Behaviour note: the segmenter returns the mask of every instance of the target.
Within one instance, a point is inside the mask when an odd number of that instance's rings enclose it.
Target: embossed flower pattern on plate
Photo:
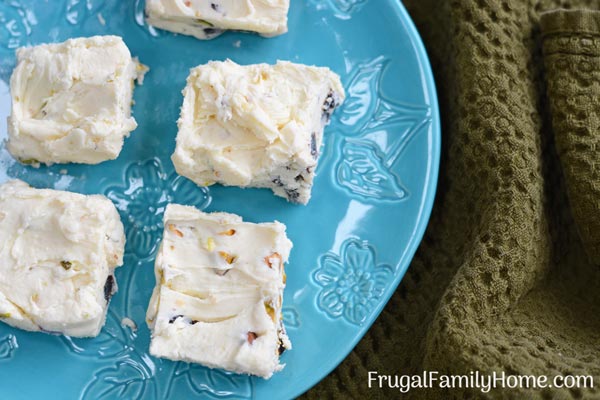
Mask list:
[[[287,306],[282,308],[282,315],[286,329],[288,330],[292,329],[296,329],[300,327],[300,319],[299,314],[295,307],[291,306]]]
[[[120,361],[114,366],[107,367],[99,370],[90,382],[85,387],[82,394],[82,400],[98,400],[121,399],[155,399],[157,398],[153,380],[149,380],[147,372],[137,364],[126,361]]]
[[[174,173],[167,175],[162,165],[158,159],[152,159],[147,161],[131,164],[127,169],[125,175],[125,181],[123,186],[112,186],[106,189],[105,193],[107,197],[111,199],[122,214],[125,224],[127,244],[127,252],[131,252],[139,258],[145,258],[151,256],[155,251],[161,237],[162,221],[162,215],[168,203],[175,203],[194,206],[200,209],[206,208],[211,200],[209,190],[205,187],[199,187],[189,180]]]
[[[155,28],[147,23],[145,16],[145,0],[135,0],[134,9],[134,17],[137,25],[141,28],[145,30],[150,36],[155,37],[160,37],[166,32]]]
[[[17,339],[12,333],[0,338],[0,361],[7,360],[11,358],[15,352],[18,347]]]
[[[363,323],[379,302],[384,291],[393,275],[393,269],[388,265],[376,263],[376,256],[374,248],[366,242],[351,238],[343,244],[339,255],[329,253],[320,257],[319,266],[313,276],[316,283],[322,287],[317,299],[317,306],[332,318],[342,317],[349,322],[358,325]]]
[[[0,55],[4,52],[8,55],[13,53],[14,49],[28,44],[28,36],[31,34],[32,26],[37,23],[37,19],[33,10],[20,2],[16,1],[5,1],[0,3],[0,45]]]
[[[187,383],[189,390],[200,398],[223,398],[246,399],[252,398],[253,388],[250,376],[246,375],[242,375],[218,369],[212,369],[195,364],[191,364],[183,362],[177,362],[173,370],[166,389],[165,398],[173,398],[172,391],[177,382],[181,380]]]
[[[346,19],[350,18],[355,11],[359,10],[361,6],[368,2],[368,0],[311,0],[311,2],[320,8],[323,7],[330,7],[333,11],[335,16],[339,18]]]
[[[431,122],[431,110],[427,104],[420,105],[408,104],[388,98],[382,91],[384,73],[390,61],[384,57],[378,57],[373,60],[359,64],[351,71],[349,80],[345,84],[348,97],[335,117],[339,124],[342,134],[348,137],[342,141],[342,150],[339,154],[335,174],[336,184],[352,196],[367,202],[394,201],[401,200],[408,196],[409,190],[401,183],[401,179],[394,171],[393,166],[400,158],[408,142],[420,131]],[[388,146],[384,149],[370,137],[383,134],[387,135]]]
[[[93,15],[97,15],[103,6],[104,0],[67,0],[66,5],[65,16],[67,20],[70,24],[75,25],[84,23],[88,17]]]

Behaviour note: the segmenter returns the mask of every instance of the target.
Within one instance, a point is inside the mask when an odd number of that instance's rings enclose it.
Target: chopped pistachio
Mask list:
[[[215,242],[213,238],[211,237],[210,236],[207,240],[207,250],[211,252],[215,249]]]
[[[276,320],[275,313],[275,310],[270,303],[265,302],[264,305],[267,313],[275,323]]]
[[[184,236],[182,232],[175,227],[175,225],[171,224],[169,224],[168,227],[169,231],[170,231],[179,237],[183,237]]]
[[[29,165],[34,165],[39,164],[39,161],[36,159],[35,159],[31,158],[33,159],[23,159],[19,160],[22,164]]]
[[[139,74],[140,72],[145,73],[149,71],[149,67],[145,65],[138,62],[136,65],[136,70]]]
[[[223,251],[219,251],[219,255],[229,264],[231,264],[235,261],[237,257]]]
[[[0,313],[0,318],[9,318],[11,317],[11,313]]]
[[[251,344],[257,339],[258,335],[254,332],[248,332],[247,335],[247,340],[249,344]]]
[[[207,300],[211,295],[212,294],[206,292],[190,289],[184,290],[186,289],[182,289],[181,292],[182,293],[188,296],[197,298],[198,299],[203,300]],[[181,303],[182,304],[176,303],[181,306],[185,305],[185,302]],[[172,289],[172,287],[172,285],[168,287]]]
[[[203,19],[196,19],[196,21],[200,24],[205,25],[210,27],[214,27],[214,24],[210,23],[210,22]]]
[[[66,270],[67,270],[71,269],[72,265],[73,264],[69,261],[68,261],[62,260],[64,261],[60,261],[60,265]]]
[[[279,266],[281,266],[282,262],[282,258],[280,254],[276,252],[264,258],[265,263],[267,264],[269,268],[273,268],[274,264],[272,261],[273,258],[278,259],[279,263]]]

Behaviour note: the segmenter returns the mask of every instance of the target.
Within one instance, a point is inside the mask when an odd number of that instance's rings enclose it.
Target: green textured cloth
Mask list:
[[[600,1],[555,0],[408,0],[404,2],[419,29],[430,55],[438,88],[442,119],[443,152],[437,198],[427,232],[407,275],[379,318],[358,346],[334,372],[304,396],[308,399],[347,398],[400,398],[399,390],[368,389],[367,371],[377,371],[383,374],[418,374],[430,370],[456,374],[501,371],[511,374],[558,375],[563,374],[594,375],[596,389],[493,390],[486,395],[477,390],[422,390],[410,392],[409,398],[525,398],[555,399],[580,398],[600,399],[600,14],[591,9],[600,8]],[[375,6],[371,0],[364,7]]]
[[[597,12],[575,12],[545,13],[541,19],[542,31],[544,35],[543,50],[548,96],[550,102],[555,143],[564,173],[571,207],[582,241],[593,264],[600,265],[600,81],[600,17]]]

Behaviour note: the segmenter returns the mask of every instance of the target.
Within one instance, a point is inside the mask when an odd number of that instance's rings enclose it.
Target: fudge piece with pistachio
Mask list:
[[[22,181],[12,180],[0,186],[0,321],[21,329],[63,334],[76,337],[96,337],[104,324],[109,301],[116,288],[116,282],[113,274],[115,267],[122,265],[125,239],[122,224],[113,202],[102,196],[96,195],[89,196],[56,190],[32,188]]]
[[[132,58],[129,50],[121,38],[116,36],[93,36],[95,37],[70,39],[62,43],[19,48],[17,52],[17,64],[10,81],[12,104],[12,111],[8,121],[8,139],[7,148],[12,155],[20,161],[27,164],[77,163],[94,164],[117,158],[122,148],[124,138],[138,126],[131,114],[132,96],[135,79],[141,81],[147,68]]]
[[[344,101],[344,92],[339,76],[327,68],[310,66],[281,61],[274,65],[261,64],[242,66],[228,60],[223,62],[210,62],[192,70],[183,93],[184,97],[175,149],[172,159],[178,173],[203,186],[219,183],[232,186],[270,188],[275,194],[295,203],[305,204],[309,201],[323,137],[324,128],[329,122],[332,112]]]
[[[210,0],[146,0],[146,14],[149,24],[161,29],[192,36],[202,40],[215,38],[227,30],[238,30],[255,32],[267,37],[280,35],[287,32],[287,16],[289,8],[289,0]]]
[[[154,356],[197,363],[213,368],[220,368],[239,373],[250,374],[268,378],[283,368],[279,361],[280,354],[291,346],[283,325],[281,313],[283,292],[285,285],[284,265],[287,261],[292,245],[285,234],[285,226],[279,222],[258,224],[243,222],[240,216],[224,213],[204,213],[192,207],[171,204],[167,206],[164,217],[164,235],[155,264],[156,284],[147,313],[147,322],[152,332],[150,352]]]

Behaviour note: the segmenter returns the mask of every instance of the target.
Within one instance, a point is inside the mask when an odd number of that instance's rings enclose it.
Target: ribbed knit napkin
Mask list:
[[[543,38],[543,51],[546,76],[548,98],[550,102],[555,143],[566,180],[570,204],[582,240],[591,262],[600,267],[600,12],[559,10],[546,13],[541,16],[541,27]]]

